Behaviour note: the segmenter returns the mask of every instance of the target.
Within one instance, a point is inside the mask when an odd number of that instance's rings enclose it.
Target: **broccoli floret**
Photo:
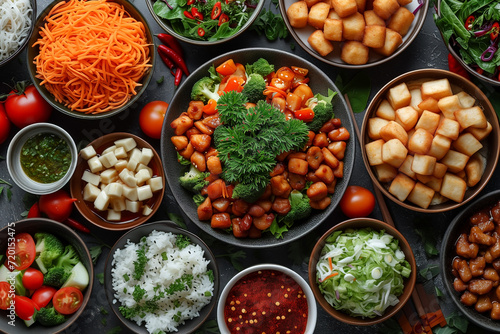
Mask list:
[[[40,309],[36,314],[35,318],[37,322],[44,326],[55,326],[63,323],[66,321],[66,317],[55,310],[53,306],[52,307],[48,307],[40,308]]]
[[[319,131],[322,126],[328,121],[334,117],[333,106],[331,102],[336,93],[330,89],[328,89],[328,96],[324,96],[320,94],[316,94],[313,98],[309,99],[307,102],[308,107],[314,111],[314,119],[310,122],[306,123],[310,130],[315,132]]]
[[[252,64],[247,64],[245,69],[246,69],[247,74],[255,73],[259,74],[264,77],[268,75],[274,71],[274,65],[270,64],[269,63],[266,59],[262,58],[260,58]]]
[[[39,257],[45,267],[49,268],[53,266],[53,261],[62,255],[64,251],[64,246],[62,242],[56,237],[52,234],[48,233],[35,233],[34,237],[36,242],[36,253],[39,253]]]
[[[249,203],[252,203],[258,200],[266,190],[266,186],[262,187],[255,183],[249,184],[238,183],[234,188],[232,197],[236,199],[236,198],[240,198]]]
[[[282,220],[287,226],[291,226],[292,222],[308,217],[311,213],[312,208],[311,208],[308,197],[297,190],[293,190],[290,194],[289,198],[291,209],[282,219]]]
[[[197,169],[194,165],[191,165],[190,169],[182,176],[179,179],[181,186],[190,191],[195,193],[199,192],[202,188],[208,184],[209,182],[204,179],[209,176],[209,172],[202,172]]]
[[[263,92],[266,87],[266,83],[262,75],[255,73],[250,74],[246,83],[243,88],[241,93],[245,95],[250,103],[254,103],[265,98]]]
[[[71,271],[71,269],[68,270],[67,268],[59,267],[53,267],[48,270],[48,271],[44,276],[43,280],[43,284],[59,288],[60,287],[64,284],[70,275]]]
[[[64,253],[55,261],[55,267],[61,267],[69,272],[71,271],[71,270],[80,260],[79,256],[74,246],[70,245],[66,245],[64,249]]]
[[[194,84],[192,88],[191,95],[191,100],[198,100],[207,103],[209,99],[213,99],[217,101],[219,97],[218,93],[217,93],[219,85],[213,78],[207,77],[203,77]]]

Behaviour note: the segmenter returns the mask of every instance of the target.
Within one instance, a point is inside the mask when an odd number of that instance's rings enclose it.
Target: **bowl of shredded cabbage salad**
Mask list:
[[[416,276],[416,267],[414,257],[409,245],[403,236],[393,227],[381,221],[367,218],[349,220],[338,224],[323,235],[314,248],[309,265],[309,280],[316,298],[323,308],[334,317],[344,322],[357,325],[370,325],[381,322],[393,315],[403,306],[410,296],[415,284]]]

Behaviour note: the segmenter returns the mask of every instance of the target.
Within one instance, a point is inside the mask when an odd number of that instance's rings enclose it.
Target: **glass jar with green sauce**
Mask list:
[[[45,183],[52,183],[61,179],[67,172],[71,164],[72,158],[69,146],[64,139],[52,133],[39,133],[28,139],[23,146],[21,150],[20,160],[22,168],[26,175],[36,182]]]

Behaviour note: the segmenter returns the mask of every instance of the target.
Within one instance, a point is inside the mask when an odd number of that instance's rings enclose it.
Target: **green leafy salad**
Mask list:
[[[388,307],[395,305],[399,302],[398,296],[402,295],[404,288],[404,278],[409,278],[411,271],[410,264],[405,259],[405,255],[401,250],[396,239],[383,231],[378,232],[368,228],[356,230],[337,231],[327,238],[316,267],[317,271],[317,280],[320,290],[329,304],[335,308],[356,317],[371,318],[382,315]]]

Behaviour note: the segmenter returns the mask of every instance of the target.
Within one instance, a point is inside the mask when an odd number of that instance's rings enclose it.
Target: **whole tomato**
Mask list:
[[[140,126],[143,132],[148,136],[155,139],[160,139],[161,136],[163,123],[165,114],[169,105],[167,102],[161,101],[152,101],[145,105],[142,109],[140,113],[139,120]]]
[[[5,102],[5,109],[8,117],[13,124],[19,128],[22,128],[33,123],[46,122],[50,117],[52,110],[51,104],[47,103],[37,90],[34,85],[27,85],[26,82],[21,82],[15,85],[13,92],[11,91]]]
[[[2,144],[7,138],[9,134],[10,130],[10,122],[5,112],[5,108],[4,108],[3,104],[0,104],[0,144]]]
[[[365,188],[358,186],[348,186],[339,204],[342,211],[346,216],[350,218],[365,217],[371,214],[375,206],[375,198],[371,191]]]
[[[53,193],[45,195],[40,196],[38,204],[39,206],[40,212],[44,213],[48,218],[55,220],[59,222],[64,222],[70,215],[72,211],[73,207],[73,203],[77,200],[71,197],[65,190],[61,189]]]

